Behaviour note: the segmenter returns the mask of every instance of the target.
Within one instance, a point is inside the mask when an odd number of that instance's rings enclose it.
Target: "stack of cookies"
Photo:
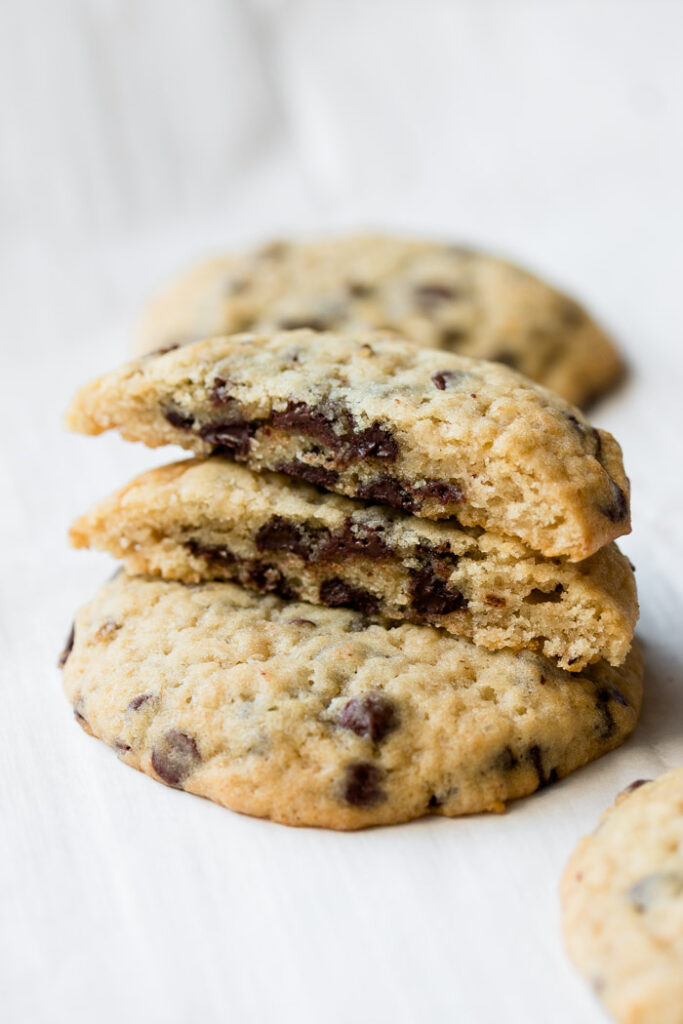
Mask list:
[[[65,659],[65,688],[83,727],[116,749],[123,761],[170,785],[209,797],[233,809],[291,824],[351,828],[402,821],[431,812],[448,815],[504,808],[506,801],[532,792],[619,745],[635,726],[640,709],[642,665],[632,641],[638,606],[632,569],[612,541],[629,528],[629,491],[618,444],[608,433],[593,428],[576,408],[505,366],[426,348],[383,332],[291,330],[213,338],[145,356],[83,388],[68,411],[68,426],[89,435],[116,428],[127,440],[189,448],[194,458],[145,473],[80,519],[71,530],[74,544],[110,551],[125,569],[80,611]]]

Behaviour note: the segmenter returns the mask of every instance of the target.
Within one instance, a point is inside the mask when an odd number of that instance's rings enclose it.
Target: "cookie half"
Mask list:
[[[216,335],[307,326],[317,330],[390,329],[424,347],[440,349],[469,357],[501,361],[581,406],[600,396],[621,378],[624,365],[612,341],[580,305],[538,278],[511,263],[480,252],[458,246],[378,236],[352,236],[325,240],[271,244],[249,253],[204,261],[176,280],[151,303],[143,318],[138,341],[140,353]]]
[[[345,606],[369,615],[436,625],[488,648],[536,649],[573,672],[601,658],[620,666],[629,651],[638,612],[635,582],[630,564],[612,543],[581,563],[544,559],[517,541],[474,528],[464,529],[451,521],[430,522],[378,505],[365,505],[274,474],[257,474],[223,458],[188,460],[144,473],[75,522],[69,534],[74,546],[99,548],[123,560],[130,574],[150,574],[192,583],[217,579],[234,580],[249,588],[333,607]]]
[[[70,428],[94,435],[117,427],[125,438],[156,446],[174,442],[199,454],[223,454],[259,470],[279,471],[337,493],[397,507],[416,516],[433,519],[454,517],[465,526],[478,526],[518,538],[546,556],[581,560],[630,529],[629,488],[618,443],[606,432],[593,428],[574,407],[503,366],[427,350],[401,340],[371,334],[322,336],[308,330],[271,335],[242,335],[205,341],[133,362],[83,387],[66,416]]]
[[[430,813],[451,816],[480,811],[503,811],[506,801],[531,793],[619,745],[634,728],[640,708],[642,665],[635,648],[621,670],[600,664],[578,676],[563,672],[536,654],[487,651],[434,628],[405,624],[392,629],[370,624],[356,613],[258,596],[229,583],[184,584],[120,575],[77,614],[73,644],[64,664],[64,687],[82,727],[112,746],[127,763],[168,784],[211,799],[234,810],[288,824],[350,829],[404,821]]]
[[[617,798],[616,803],[603,817],[595,832],[582,840],[568,863],[561,885],[565,938],[570,955],[615,1019],[624,1024],[683,1024],[683,768],[678,768],[651,782],[635,782]]]

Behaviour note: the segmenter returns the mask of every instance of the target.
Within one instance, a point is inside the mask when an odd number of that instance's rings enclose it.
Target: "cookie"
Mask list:
[[[454,516],[464,526],[478,526],[515,537],[546,556],[582,560],[629,529],[629,488],[618,445],[609,433],[594,429],[575,408],[506,367],[416,347],[411,343],[378,335],[322,335],[306,330],[270,335],[241,335],[200,342],[133,362],[85,386],[76,397],[66,418],[70,428],[93,435],[117,427],[125,438],[157,446],[173,442],[201,454],[223,454],[255,469],[279,471],[332,491],[398,508],[417,516],[436,519]]]
[[[613,386],[623,374],[623,363],[612,342],[581,306],[536,277],[510,263],[476,251],[450,245],[393,238],[352,236],[312,242],[271,244],[254,252],[205,261],[182,276],[150,304],[140,328],[139,353],[220,334],[302,327],[340,331],[362,328],[390,329],[425,347],[440,349],[471,357],[504,362],[578,405],[586,405]]]
[[[576,966],[587,977],[611,1014],[622,1024],[683,1024],[683,767],[650,782],[637,781],[624,791],[605,815],[595,831],[580,842],[565,871],[561,886],[566,944]]]
[[[184,584],[121,574],[77,614],[73,644],[64,664],[64,687],[82,727],[114,748],[122,760],[158,780],[210,798],[234,810],[289,824],[347,829],[400,822],[432,813],[450,816],[480,811],[503,811],[506,801],[531,793],[619,745],[634,728],[640,708],[642,666],[636,648],[620,670],[600,663],[579,676],[565,673],[537,654],[487,651],[432,627],[405,624],[392,628],[370,623],[357,613],[256,595],[230,583]]]
[[[474,528],[464,529],[452,521],[430,522],[378,505],[366,505],[275,474],[256,474],[219,456],[173,464],[143,474],[78,520],[69,533],[75,547],[95,547],[123,559],[130,574],[150,574],[192,583],[214,579],[235,580],[253,589],[334,607],[345,606],[369,615],[436,625],[488,648],[536,649],[573,672],[602,658],[617,666],[624,661],[631,643],[638,610],[635,583],[629,561],[611,544],[582,563],[543,559],[517,541]]]

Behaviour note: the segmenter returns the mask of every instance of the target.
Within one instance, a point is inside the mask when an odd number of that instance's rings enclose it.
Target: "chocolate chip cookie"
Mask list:
[[[192,583],[214,579],[235,580],[250,588],[333,607],[345,606],[368,615],[437,625],[488,648],[536,649],[573,672],[602,658],[617,666],[625,660],[631,643],[638,610],[634,574],[627,560],[612,543],[582,563],[544,559],[513,539],[447,522],[429,522],[380,505],[371,505],[323,492],[306,484],[270,473],[256,474],[225,459],[216,457],[182,462],[146,472],[77,521],[70,532],[73,545],[102,549],[123,560],[131,574],[151,574]]]
[[[64,687],[81,726],[113,747],[124,761],[163,782],[212,799],[231,809],[289,824],[349,829],[404,821],[430,813],[452,816],[479,811],[502,811],[507,801],[533,792],[619,745],[635,726],[640,709],[642,665],[635,647],[620,670],[601,663],[578,675],[567,674],[536,653],[490,652],[431,627],[405,624],[392,628],[370,623],[359,613],[256,595],[230,583],[183,584],[120,574],[77,614],[73,642],[64,662]]]
[[[471,357],[504,362],[578,405],[585,405],[609,389],[623,373],[623,363],[612,342],[581,306],[536,277],[509,262],[459,246],[377,236],[351,237],[296,243],[275,243],[246,254],[210,260],[193,268],[158,296],[145,313],[139,339],[140,352],[221,334],[307,326],[317,330],[390,329],[422,345]]]
[[[305,330],[269,335],[243,335],[208,340],[137,360],[83,387],[72,404],[66,420],[70,428],[94,435],[117,427],[125,438],[157,446],[173,442],[201,454],[220,454],[248,464],[252,469],[277,471],[326,489],[433,519],[455,517],[464,526],[478,526],[515,537],[546,556],[582,560],[630,529],[629,485],[623,469],[620,447],[611,435],[590,426],[577,409],[504,366],[420,348],[411,343],[375,334],[325,335]]]
[[[569,953],[580,971],[587,977],[611,1014],[622,1024],[683,1024],[683,768],[678,768],[652,782],[637,780],[617,798],[615,805],[603,817],[595,832],[582,840],[572,856],[563,877],[561,891],[564,914],[564,931]]]

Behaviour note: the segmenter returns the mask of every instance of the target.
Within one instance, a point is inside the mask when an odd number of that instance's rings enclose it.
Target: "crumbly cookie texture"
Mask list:
[[[431,627],[405,624],[392,628],[370,623],[357,613],[256,595],[228,582],[191,585],[120,574],[78,613],[71,647],[64,664],[64,686],[81,726],[113,747],[127,763],[168,784],[210,798],[234,810],[290,824],[348,829],[405,821],[431,812],[449,816],[481,811],[502,811],[507,800],[531,793],[619,745],[634,728],[640,708],[642,667],[636,647],[623,667],[617,670],[600,663],[577,677],[532,653],[490,652]]]
[[[473,250],[450,245],[377,236],[355,236],[299,243],[275,243],[246,254],[209,260],[191,269],[157,297],[145,312],[138,339],[139,353],[216,335],[307,326],[318,330],[391,329],[425,347],[440,349],[471,357],[504,362],[582,407],[609,389],[623,375],[623,363],[612,342],[581,306],[547,284],[513,264]]]
[[[594,987],[610,1013],[622,1024],[683,1024],[683,768],[678,768],[653,781],[636,781],[618,797],[614,806],[605,814],[594,833],[583,839],[570,859],[561,884],[566,944],[573,961]]]
[[[619,445],[610,434],[593,428],[573,406],[503,366],[419,348],[411,343],[379,335],[322,335],[306,330],[270,335],[241,335],[207,340],[133,362],[85,386],[75,398],[66,417],[70,428],[94,435],[117,427],[125,438],[156,446],[173,442],[203,455],[217,453],[246,463],[253,469],[279,471],[332,491],[400,508],[422,518],[455,517],[462,525],[482,527],[516,537],[547,556],[581,560],[630,529],[628,481],[624,473]]]
[[[192,583],[214,579],[235,580],[252,589],[333,607],[344,606],[369,615],[438,625],[490,649],[536,649],[573,672],[602,658],[617,666],[625,660],[639,611],[631,565],[612,543],[581,564],[545,559],[513,539],[447,522],[430,522],[381,506],[368,506],[271,473],[258,474],[217,456],[178,463],[146,472],[75,522],[70,533],[73,546],[100,548],[123,560],[130,574],[150,574]]]

